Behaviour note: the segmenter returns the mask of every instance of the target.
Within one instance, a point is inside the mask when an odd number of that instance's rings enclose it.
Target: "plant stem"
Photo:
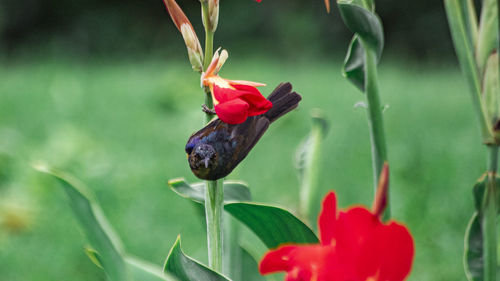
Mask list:
[[[488,174],[487,172],[488,179],[484,205],[483,208],[483,218],[482,225],[484,237],[483,243],[484,253],[483,251],[484,267],[484,273],[485,281],[496,281],[497,261],[497,226],[496,222],[497,214],[497,190],[496,177],[498,161],[498,146],[488,146],[489,151],[488,168]]]
[[[205,199],[205,208],[207,227],[207,239],[208,247],[209,267],[215,271],[222,272],[222,245],[222,223],[223,187],[221,179],[220,181],[207,181],[207,185]]]
[[[375,193],[377,188],[379,179],[384,163],[388,161],[382,112],[382,108],[379,95],[377,65],[377,56],[374,50],[372,50],[364,41],[366,62],[365,77],[365,91],[367,100],[368,112],[368,118],[372,150],[372,158],[373,168]],[[384,212],[384,220],[387,220],[390,216],[390,210],[389,197],[386,209]]]
[[[222,234],[223,236],[222,225],[223,199],[223,180],[219,180],[217,181],[206,181],[205,204],[205,210],[207,229],[207,240],[209,263],[209,267],[215,271],[222,272],[222,266],[223,262],[222,258],[223,244]],[[205,45],[204,66],[204,70],[207,69],[211,62],[213,54],[213,48],[214,32],[210,31],[208,24],[205,24]],[[213,101],[209,87],[204,87],[205,97],[205,104],[208,108],[213,109]],[[208,2],[202,2],[202,15],[204,23],[208,23],[209,19],[208,6]],[[209,123],[213,116],[206,112],[205,119],[205,123]]]

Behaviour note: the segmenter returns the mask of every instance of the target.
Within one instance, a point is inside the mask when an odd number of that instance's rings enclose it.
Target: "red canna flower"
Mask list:
[[[281,271],[287,271],[286,281],[402,281],[407,277],[410,271],[414,255],[414,247],[413,238],[406,227],[395,222],[385,224],[380,221],[379,217],[363,207],[354,207],[344,211],[337,212],[335,192],[330,192],[324,199],[321,213],[318,220],[320,231],[320,244],[306,245],[285,245],[269,252],[262,259],[259,268],[261,275]],[[373,208],[378,208],[378,202]]]
[[[202,76],[202,85],[210,87],[214,104],[215,112],[222,121],[229,124],[237,124],[245,122],[248,117],[263,114],[272,108],[272,103],[263,96],[256,87],[265,86],[264,84],[249,81],[233,80],[224,79],[217,74],[227,58],[227,51],[223,50],[220,54],[217,50],[210,65]]]

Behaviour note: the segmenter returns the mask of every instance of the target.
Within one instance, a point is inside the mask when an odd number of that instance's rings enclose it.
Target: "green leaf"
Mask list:
[[[341,16],[346,26],[360,38],[366,46],[365,47],[371,48],[377,55],[377,57],[380,57],[382,53],[384,45],[384,39],[382,23],[377,15],[361,6],[344,1],[340,1],[338,5]]]
[[[265,254],[269,250],[259,238],[249,229],[246,227],[242,229],[240,242],[240,246],[245,253],[244,255],[249,255],[243,259],[250,258],[250,257],[258,264],[259,262]],[[284,274],[271,274],[265,276],[265,280],[272,281],[280,281],[284,280]],[[244,262],[249,264],[249,261]],[[258,280],[256,279],[248,279],[251,280]],[[245,265],[244,270],[247,269]]]
[[[476,210],[473,215],[468,225],[465,236],[464,265],[467,277],[469,281],[484,281],[483,243],[483,235],[481,224],[482,219],[483,221],[483,203],[487,185],[487,176],[485,173],[476,183],[473,188],[474,205]],[[500,177],[497,176],[497,186],[500,186]],[[500,198],[496,198],[498,202],[500,202]]]
[[[225,210],[235,217],[252,230],[264,243],[269,248],[275,248],[284,243],[319,243],[319,240],[311,229],[296,217],[286,210],[281,208],[261,204],[251,203],[229,203],[225,205]]]
[[[128,256],[126,260],[127,265],[131,272],[134,280],[141,281],[179,281],[177,278],[173,277],[168,274],[163,273],[161,267],[149,263],[134,257]]]
[[[479,30],[477,45],[475,54],[479,70],[484,74],[484,68],[488,60],[493,51],[497,50],[498,40],[498,17],[497,0],[483,0],[483,6],[481,12],[481,16]]]
[[[229,281],[229,279],[201,264],[193,259],[189,257],[184,254],[181,248],[181,242],[180,235],[177,239],[168,256],[164,268],[164,272],[169,274],[175,277],[180,281]]]
[[[241,280],[263,281],[267,280],[264,276],[260,275],[259,271],[258,270],[258,264],[256,260],[244,249],[240,248],[242,255],[242,274],[245,278]]]
[[[190,199],[200,204],[204,204],[206,186],[204,182],[199,183],[189,184],[184,178],[169,180],[168,184],[174,192],[185,198]],[[224,181],[224,202],[235,201],[251,201],[251,196],[250,191],[246,183],[237,181]]]
[[[471,91],[474,108],[479,119],[483,140],[486,144],[492,142],[492,133],[490,125],[491,118],[488,115],[486,106],[482,97],[480,77],[476,62],[474,56],[474,46],[470,34],[470,27],[468,23],[467,14],[464,10],[464,0],[444,0],[446,13],[455,49],[462,71],[468,82]]]
[[[307,219],[310,223],[314,222],[319,211],[319,202],[321,202],[321,195],[319,181],[319,175],[321,171],[321,155],[323,140],[327,133],[329,126],[328,121],[326,120],[322,111],[318,109],[314,109],[311,113],[312,125],[310,133],[305,140],[299,146],[296,152],[295,162],[300,182],[300,199],[299,212],[302,218]]]
[[[364,73],[365,65],[365,50],[356,34],[352,39],[347,52],[344,62],[342,70],[342,74],[348,79],[357,87],[364,93],[365,87],[365,71]]]
[[[483,255],[483,237],[481,228],[480,219],[478,212],[474,212],[466,231],[465,238],[464,266],[465,267],[466,275],[469,281],[483,281],[484,268]]]
[[[97,260],[104,270],[111,281],[118,281],[131,280],[130,276],[123,257],[123,250],[119,239],[107,221],[100,207],[96,202],[95,197],[85,185],[70,175],[43,165],[38,165],[33,167],[41,172],[55,177],[63,187],[71,202],[70,206],[84,231],[92,247],[100,254]]]

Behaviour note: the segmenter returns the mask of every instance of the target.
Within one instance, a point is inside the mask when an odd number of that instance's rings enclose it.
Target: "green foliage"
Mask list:
[[[475,211],[473,214],[467,227],[465,238],[464,264],[467,277],[470,281],[484,281],[484,235],[482,226],[482,222],[484,218],[484,212],[485,196],[488,180],[486,175],[482,176],[473,187],[473,192]],[[500,187],[500,177],[497,177],[496,184]],[[500,196],[497,200],[500,204]]]
[[[465,0],[445,0],[444,2],[456,53],[463,73],[468,81],[471,91],[474,108],[479,119],[482,135],[483,133],[483,141],[487,143],[492,141],[492,136],[490,124],[491,121],[489,116],[487,115],[486,106],[482,98],[482,94],[480,74],[478,68],[474,55],[474,38],[471,34],[471,19],[468,12],[464,8],[466,4]]]
[[[97,259],[102,266],[111,281],[121,281],[132,280],[124,261],[123,256],[123,249],[117,235],[112,230],[103,213],[99,206],[95,201],[94,196],[83,184],[71,176],[60,171],[55,170],[43,165],[34,166],[39,171],[55,177],[63,187],[71,202],[71,206],[76,217],[79,221],[89,241],[99,254],[100,258]]]
[[[151,281],[168,280],[159,275],[160,271],[152,265],[134,258],[129,257],[125,254],[120,240],[111,227],[91,191],[82,183],[67,173],[50,168],[42,164],[33,166],[39,171],[52,176],[57,179],[64,188],[71,202],[71,206],[75,216],[79,221],[89,241],[94,248],[86,248],[85,251],[89,257],[94,263],[105,271],[110,281],[122,281],[131,280]]]
[[[182,252],[180,236],[179,236],[172,248],[167,258],[163,271],[175,277],[181,281],[197,281],[201,280],[208,281],[230,281],[227,278],[203,265],[191,258],[187,256]]]
[[[182,234],[183,250],[192,257],[206,264],[204,230],[194,209],[165,187],[166,180],[183,174],[190,183],[198,182],[191,174],[182,148],[191,133],[200,128],[201,118],[198,78],[183,62],[166,61],[153,56],[136,61],[92,60],[84,62],[40,58],[27,62],[0,66],[2,100],[0,104],[0,145],[5,151],[5,142],[17,144],[7,147],[14,157],[10,177],[0,196],[1,204],[13,197],[6,190],[29,196],[30,201],[21,203],[37,211],[30,213],[31,222],[29,231],[5,236],[4,229],[0,229],[0,271],[4,279],[11,281],[41,281],[64,280],[70,275],[73,281],[104,280],[104,273],[82,253],[83,236],[64,199],[65,194],[48,178],[25,168],[24,159],[56,159],[63,157],[70,160],[58,165],[77,173],[95,192],[106,215],[120,235],[128,252],[157,263],[164,260],[178,234]],[[389,57],[380,67],[380,80],[385,102],[392,106],[384,114],[392,149],[389,157],[396,164],[391,171],[392,191],[397,219],[406,223],[414,235],[417,249],[414,267],[409,281],[434,280],[463,280],[463,233],[473,209],[470,198],[470,184],[483,170],[484,152],[478,141],[466,83],[455,66],[435,61],[430,63],[394,60]],[[310,56],[292,63],[275,58],[258,57],[228,64],[225,73],[230,77],[266,82],[269,86],[262,90],[264,95],[283,79],[294,81],[294,88],[305,96],[301,108],[276,123],[229,179],[244,179],[250,186],[254,200],[292,208],[299,203],[297,179],[291,157],[297,146],[310,129],[310,109],[319,106],[331,122],[332,131],[325,140],[322,154],[323,170],[319,185],[343,194],[338,204],[342,208],[358,203],[369,206],[372,192],[367,186],[371,175],[369,148],[364,110],[352,107],[361,97],[347,80],[335,73],[342,63],[340,55],[328,60]],[[83,139],[92,142],[81,149],[66,151],[74,142]],[[26,271],[26,262],[34,256],[37,260],[37,271]],[[442,204],[444,198],[461,208],[450,208],[450,204]],[[262,244],[262,251],[255,255],[258,261],[267,248]],[[317,3],[320,13],[325,14],[321,1]]]
[[[363,7],[359,4],[353,3],[346,1],[339,1],[338,6],[343,20],[346,25],[355,35],[352,39],[347,52],[342,69],[343,75],[347,78],[364,93],[365,89],[365,63],[366,59],[365,54],[365,45],[376,53],[377,61],[381,58],[384,45],[384,37],[382,24],[378,16],[373,12]]]
[[[264,243],[269,248],[275,248],[284,243],[319,243],[318,239],[311,229],[288,211],[284,209],[267,205],[252,203],[229,203],[225,205],[225,210],[235,217],[251,229]]]
[[[169,185],[174,192],[183,197],[191,200],[198,203],[203,204],[205,199],[206,184],[202,182],[190,184],[184,179],[173,179],[168,182]],[[224,202],[235,201],[251,201],[251,196],[250,191],[248,187],[244,182],[234,181],[224,181]]]
[[[328,131],[329,125],[328,121],[326,120],[322,111],[318,109],[314,109],[311,113],[312,125],[311,130],[305,140],[301,143],[296,151],[295,158],[295,165],[297,169],[299,180],[301,184],[300,189],[300,203],[299,208],[301,217],[314,226],[315,224],[322,196],[319,183],[319,176],[322,169],[321,168],[322,145]]]

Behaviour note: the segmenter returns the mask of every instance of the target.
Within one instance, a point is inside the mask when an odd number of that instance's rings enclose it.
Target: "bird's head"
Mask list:
[[[198,143],[190,147],[186,147],[186,151],[188,155],[188,159],[190,167],[194,174],[198,177],[204,179],[210,179],[210,174],[215,168],[217,164],[217,154],[215,149],[211,145],[203,143]]]

